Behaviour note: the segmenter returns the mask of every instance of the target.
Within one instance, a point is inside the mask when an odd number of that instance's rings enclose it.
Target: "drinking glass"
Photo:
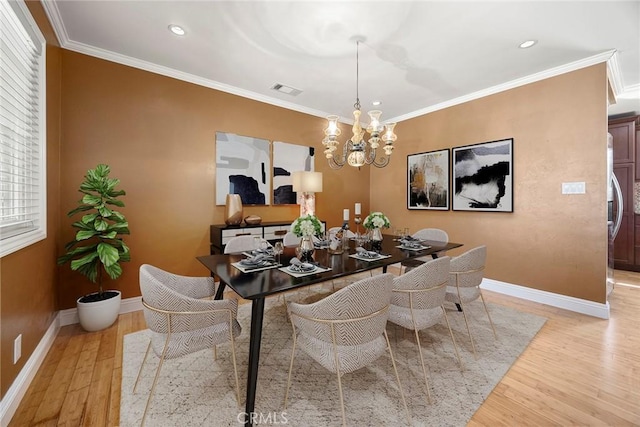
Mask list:
[[[262,238],[259,236],[254,236],[253,241],[253,248],[256,253],[260,249],[261,243]]]
[[[282,241],[279,241],[274,244],[274,252],[276,255],[278,264],[280,264],[280,256],[284,251],[284,245]]]

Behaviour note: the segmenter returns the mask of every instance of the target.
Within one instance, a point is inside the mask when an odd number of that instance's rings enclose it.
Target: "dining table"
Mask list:
[[[265,300],[267,297],[316,284],[376,269],[386,272],[388,266],[419,257],[431,256],[437,259],[437,253],[461,247],[463,244],[451,242],[423,241],[418,248],[403,248],[397,236],[383,235],[382,245],[377,250],[381,256],[371,259],[362,259],[354,257],[363,249],[357,249],[355,241],[351,240],[342,254],[331,254],[327,248],[316,248],[313,257],[313,264],[319,266],[314,273],[302,275],[291,275],[282,267],[289,266],[295,256],[295,248],[288,246],[280,257],[279,265],[269,268],[239,269],[239,262],[248,256],[244,254],[225,254],[202,256],[196,258],[220,281],[214,299],[222,299],[224,290],[228,287],[240,297],[251,301],[251,310],[247,383],[245,407],[245,425],[253,425],[255,405]]]

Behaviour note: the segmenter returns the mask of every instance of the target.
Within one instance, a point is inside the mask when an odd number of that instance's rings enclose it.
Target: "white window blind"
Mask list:
[[[45,238],[46,234],[46,171],[45,148],[45,41],[24,3],[20,1],[0,0],[0,256],[6,255]]]

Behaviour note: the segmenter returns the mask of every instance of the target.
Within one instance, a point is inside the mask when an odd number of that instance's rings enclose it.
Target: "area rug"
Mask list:
[[[488,305],[499,337],[495,340],[480,300],[467,306],[478,357],[474,358],[462,313],[457,312],[454,306],[447,307],[447,312],[464,365],[463,372],[459,368],[445,322],[419,333],[429,377],[433,403],[427,403],[424,387],[424,380],[414,333],[389,323],[387,329],[410,413],[412,426],[464,426],[543,325],[547,319],[494,304]],[[236,342],[240,381],[241,405],[237,406],[230,348],[227,344],[219,346],[216,361],[211,350],[206,350],[178,359],[165,361],[146,422],[150,426],[241,426],[243,418],[249,343],[250,304],[241,304],[237,318],[244,329]],[[342,422],[336,376],[322,367],[301,351],[296,352],[292,381],[287,408],[283,406],[292,342],[292,331],[282,299],[270,298],[266,301],[256,403],[256,424],[266,425],[317,426],[341,426]],[[402,405],[390,358],[384,355],[370,366],[342,377],[347,424],[361,426],[390,426],[407,425],[406,414]],[[148,330],[125,335],[124,342],[120,425],[125,426],[139,426],[159,358],[150,354],[135,395],[132,389],[148,343]],[[288,295],[286,299],[301,302],[315,301],[326,294],[326,289],[317,288]]]

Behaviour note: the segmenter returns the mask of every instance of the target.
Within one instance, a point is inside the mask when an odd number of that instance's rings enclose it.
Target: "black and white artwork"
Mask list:
[[[460,147],[452,148],[453,166],[453,190],[452,209],[459,211],[474,211],[513,212],[513,138]]]
[[[274,141],[273,144],[273,205],[292,204],[297,204],[297,194],[293,191],[292,172],[303,171],[314,171],[314,148],[306,146],[292,144],[284,142]]]
[[[230,133],[216,132],[216,205],[225,205],[226,194],[240,194],[243,205],[270,205],[271,190],[270,170],[271,168],[270,141],[262,139],[237,135]]]
[[[408,192],[407,197],[408,209],[435,210],[449,210],[449,149],[441,150],[409,155],[407,156],[408,186]]]

